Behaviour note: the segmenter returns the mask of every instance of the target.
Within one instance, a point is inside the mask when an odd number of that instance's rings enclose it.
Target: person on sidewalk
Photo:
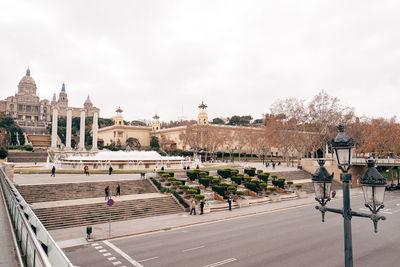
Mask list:
[[[109,187],[108,185],[105,189],[105,200],[108,200],[109,198]]]
[[[116,196],[120,196],[121,195],[120,192],[120,184],[118,184],[116,190]]]
[[[201,216],[204,212],[203,213],[205,202],[203,198],[200,203],[200,214]]]
[[[231,211],[232,209],[232,195],[229,195],[228,200],[228,210]]]
[[[87,165],[85,165],[84,168],[84,174],[87,176],[89,176],[89,170]]]
[[[55,175],[56,169],[54,165],[51,170],[51,177],[55,177]]]
[[[193,212],[195,216],[196,214],[196,203],[195,199],[192,199],[190,206],[190,214],[191,216]]]
[[[110,166],[109,169],[109,175],[111,175],[113,170],[112,166]]]

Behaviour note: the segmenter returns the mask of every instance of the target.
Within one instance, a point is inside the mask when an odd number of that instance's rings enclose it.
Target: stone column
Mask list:
[[[84,150],[85,148],[85,112],[82,108],[80,115],[80,139],[79,148],[80,150]]]
[[[58,118],[58,110],[55,106],[55,108],[53,108],[52,126],[51,144],[51,148],[57,148],[57,136]]]
[[[98,113],[96,112],[95,111],[93,116],[92,133],[92,148],[93,150],[97,150],[98,132]]]
[[[66,131],[66,149],[69,150],[71,149],[71,140],[72,116],[72,109],[68,108],[67,110],[67,114]]]

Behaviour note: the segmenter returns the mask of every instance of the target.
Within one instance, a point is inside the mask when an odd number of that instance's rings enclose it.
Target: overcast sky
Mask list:
[[[400,63],[400,1],[307,1],[203,1],[137,1],[83,0],[75,1],[37,1],[1,0],[0,8],[0,99],[15,94],[18,84],[28,65],[38,87],[39,97],[51,100],[54,91],[58,94],[64,81],[71,106],[82,106],[88,94],[95,106],[100,108],[102,117],[113,117],[117,107],[121,106],[125,120],[150,119],[156,111],[163,121],[174,120],[183,115],[190,119],[196,118],[198,111],[197,106],[203,99],[207,105],[210,119],[219,116],[250,115],[257,119],[267,112],[274,100],[291,97],[309,100],[322,89],[332,96],[338,96],[343,104],[354,107],[357,115],[392,117],[399,115]]]

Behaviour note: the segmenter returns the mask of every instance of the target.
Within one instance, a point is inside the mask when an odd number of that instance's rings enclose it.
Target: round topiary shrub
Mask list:
[[[196,194],[195,197],[195,199],[200,200],[204,199],[205,197],[205,196],[200,194]]]
[[[221,183],[218,185],[222,186],[227,187],[230,186],[228,184],[224,182],[225,183]]]
[[[233,185],[231,185],[227,187],[227,190],[230,191],[236,191],[237,187]]]
[[[295,185],[296,189],[301,189],[302,188],[302,184],[297,184]]]
[[[173,185],[178,186],[184,185],[183,184],[183,182],[181,181],[175,181],[174,180]]]
[[[219,184],[221,181],[222,180],[218,178],[214,178],[213,180],[212,178],[212,184],[215,185]]]
[[[257,170],[257,174],[262,174],[263,172],[263,170]]]
[[[2,146],[0,148],[0,159],[5,159],[8,155],[8,151]]]
[[[181,189],[185,191],[189,189],[189,186],[187,185],[181,185],[180,188]]]
[[[169,178],[171,176],[167,173],[162,173],[161,176],[165,178]]]
[[[242,181],[242,177],[234,176],[232,176],[231,179],[232,181],[239,185],[240,185]]]
[[[267,183],[263,182],[261,184],[260,182],[258,186],[263,189],[267,188]]]
[[[293,181],[287,181],[286,183],[289,185],[293,185]]]
[[[244,192],[242,191],[235,191],[235,195],[240,195],[238,196],[244,195]]]
[[[268,175],[263,174],[259,174],[258,177],[260,179],[265,182],[268,182]]]
[[[244,183],[244,186],[248,189],[252,191],[257,192],[257,185],[253,183]]]
[[[197,192],[197,190],[195,189],[189,189],[188,191],[187,189],[187,194],[191,195],[195,195]]]
[[[277,191],[276,190],[276,188],[274,187],[268,187],[267,190],[271,192]]]
[[[172,177],[169,177],[168,180],[169,181],[171,182],[176,181],[176,178]]]
[[[243,179],[245,183],[247,183],[251,182],[252,178],[250,177],[244,177]]]
[[[207,178],[199,178],[199,183],[203,185],[204,187],[208,187],[210,184],[211,179]]]
[[[271,175],[271,178],[274,180],[278,178],[278,176],[276,175]]]

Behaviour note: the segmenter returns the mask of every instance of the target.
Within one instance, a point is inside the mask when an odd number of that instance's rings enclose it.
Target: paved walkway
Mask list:
[[[313,206],[317,204],[314,199],[314,195],[310,195],[306,198],[293,200],[247,207],[235,209],[231,211],[224,211],[214,212],[198,216],[191,216],[187,213],[183,213],[159,216],[123,221],[111,223],[111,235],[109,235],[109,223],[92,225],[93,229],[92,239],[96,240],[100,240],[147,233],[170,230],[176,228],[185,227],[198,224],[208,223],[236,218],[246,216],[250,216],[258,214],[272,212],[285,209],[289,209],[307,205]],[[85,240],[86,234],[86,225],[84,226],[50,231],[50,233],[62,249],[63,248],[76,246],[89,243]],[[363,193],[357,188],[352,190],[352,195],[356,197]],[[339,191],[337,193],[337,202],[341,197],[343,192]]]
[[[32,203],[31,206],[33,209],[46,208],[58,207],[67,206],[71,206],[89,204],[101,203],[105,203],[106,201],[104,197],[99,197],[101,198],[92,198],[80,199],[64,200],[56,201],[42,202]],[[132,195],[114,196],[111,198],[115,201],[113,202],[123,201],[152,198],[161,197],[166,197],[168,196],[163,194],[157,193],[148,193],[146,194],[136,194]]]
[[[17,261],[16,254],[12,238],[12,234],[8,220],[6,212],[7,212],[3,201],[3,196],[0,192],[0,247],[1,245],[0,254],[0,266],[9,267],[18,266]]]

